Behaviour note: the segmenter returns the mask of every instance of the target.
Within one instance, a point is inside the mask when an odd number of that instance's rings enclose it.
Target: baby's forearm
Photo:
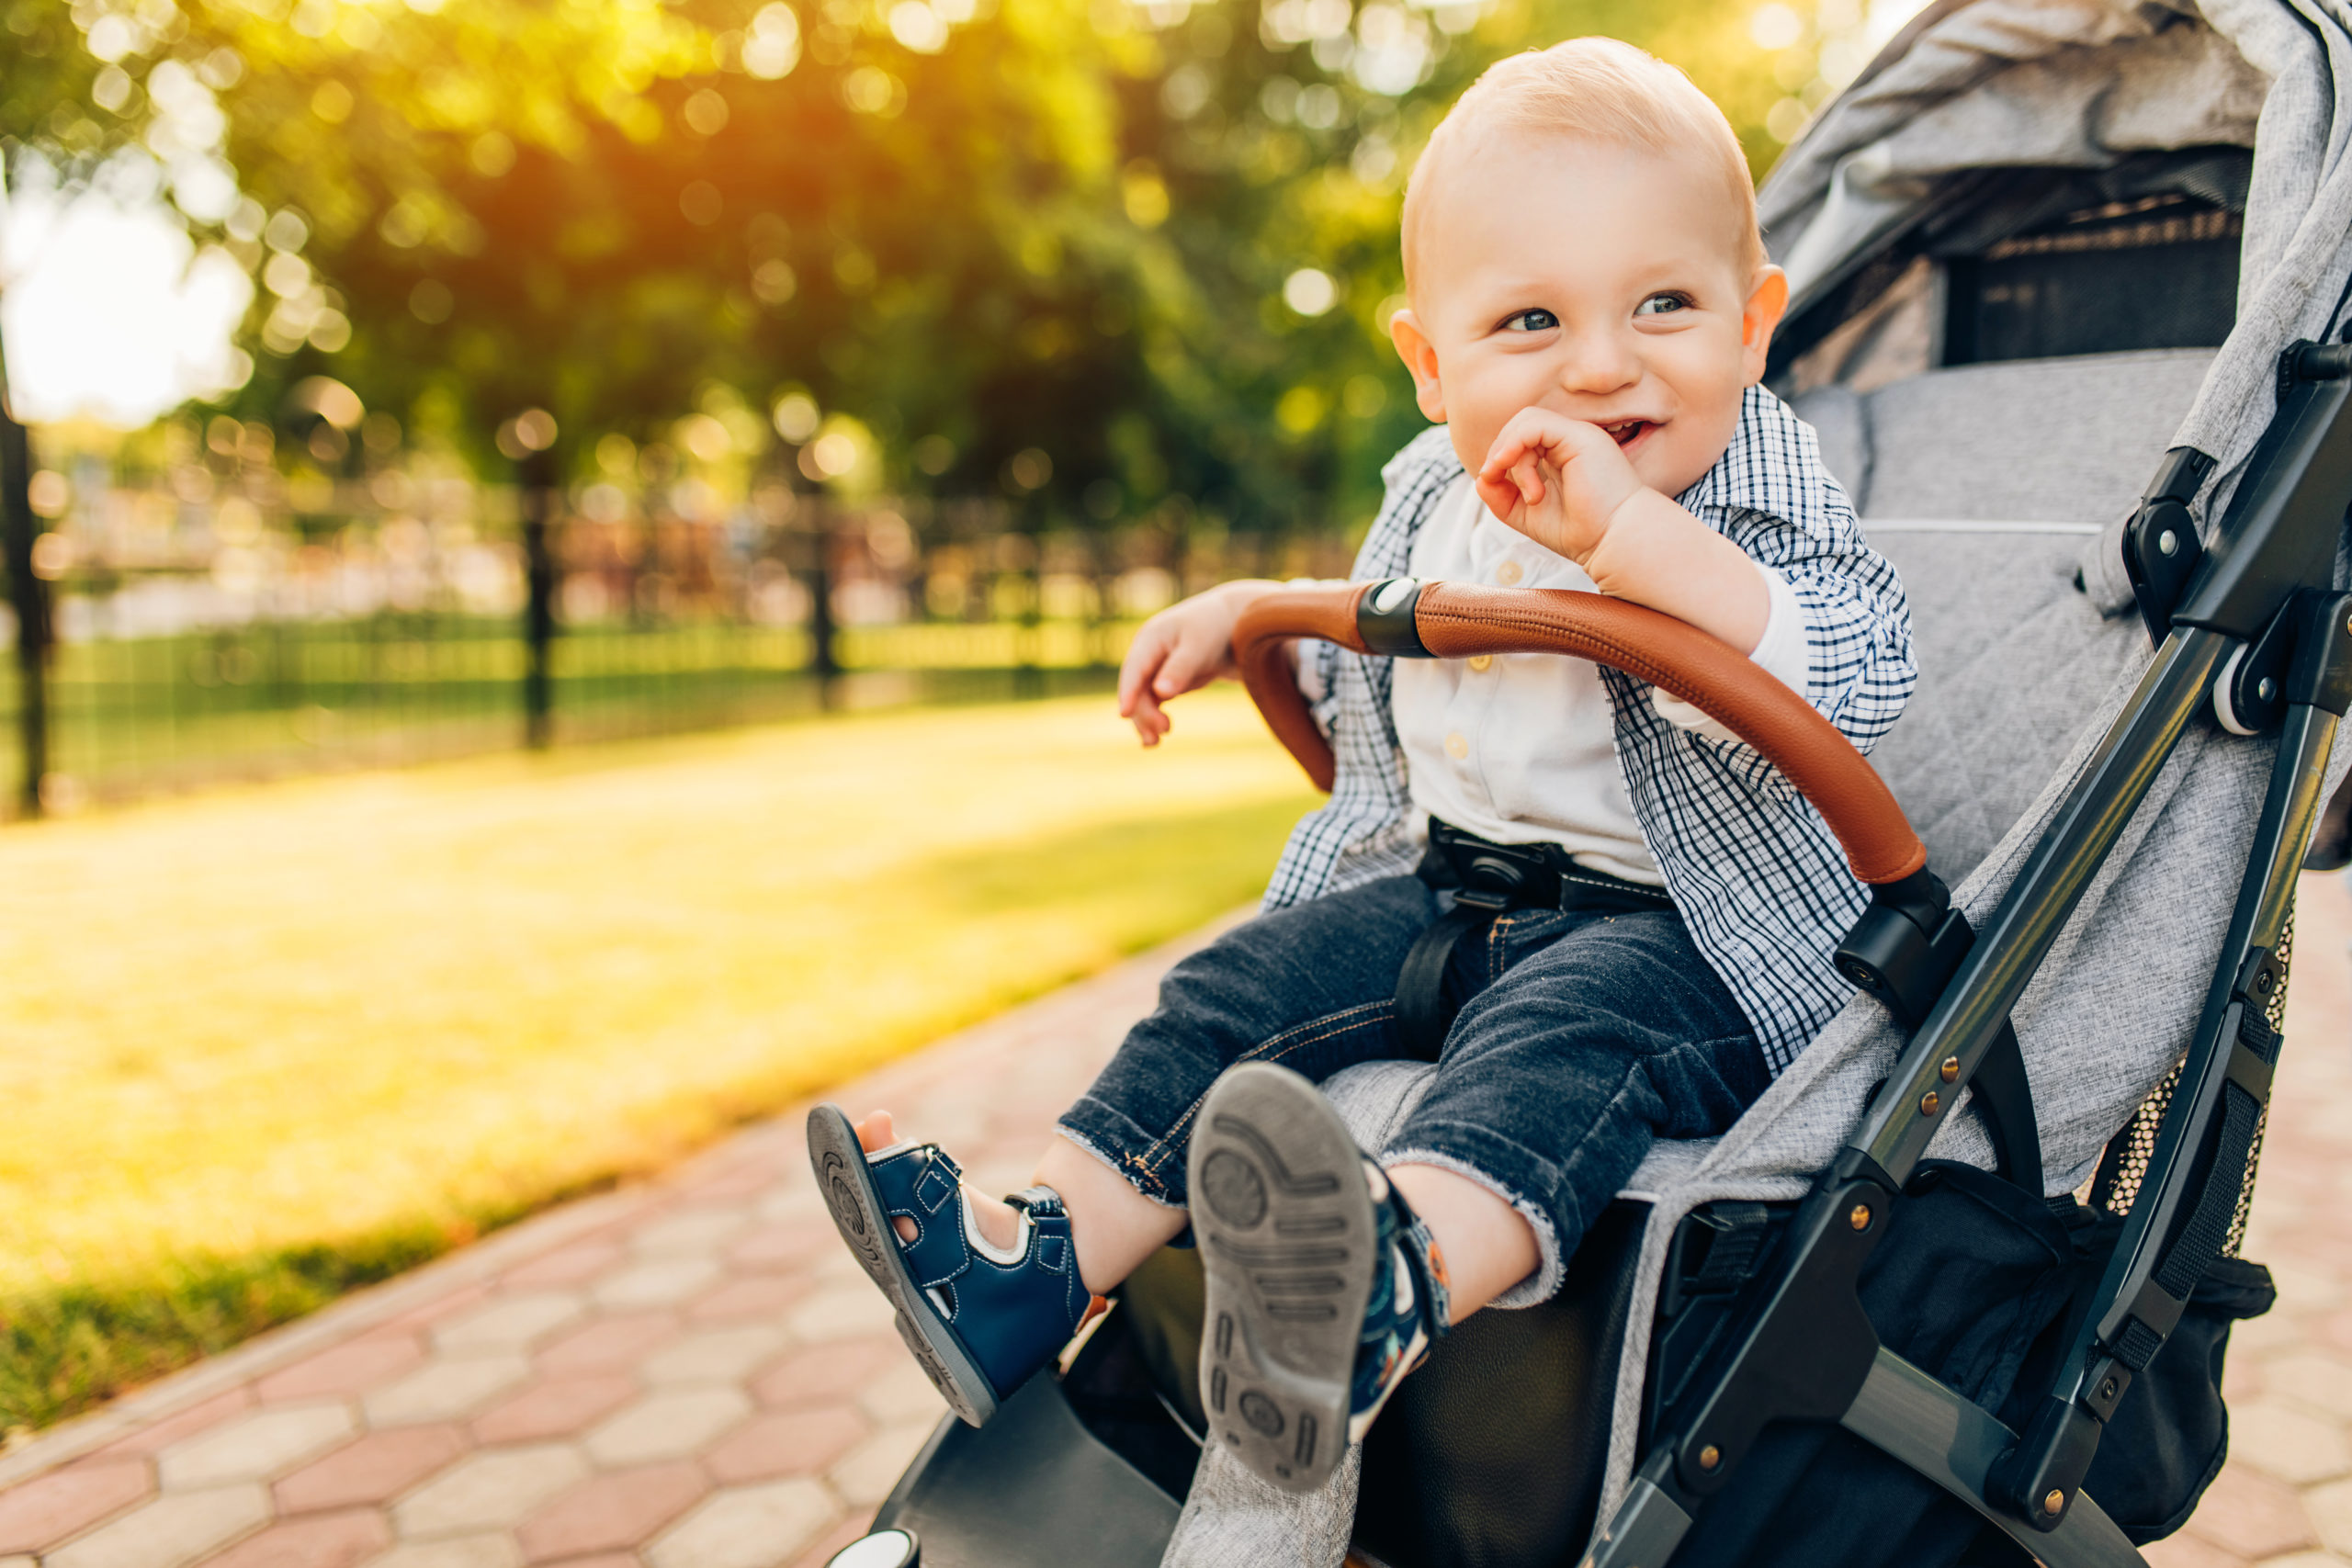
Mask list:
[[[1583,565],[1601,592],[1660,611],[1704,630],[1745,654],[1753,652],[1764,635],[1770,616],[1770,593],[1761,570],[1743,550],[1661,493],[1645,487],[1623,503]]]

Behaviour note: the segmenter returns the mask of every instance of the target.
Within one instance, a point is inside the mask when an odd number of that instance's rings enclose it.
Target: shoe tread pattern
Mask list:
[[[1372,1282],[1376,1226],[1372,1201],[1361,1173],[1362,1154],[1334,1109],[1308,1081],[1285,1068],[1247,1063],[1223,1075],[1203,1106],[1187,1159],[1193,1218],[1207,1280],[1200,1384],[1211,1429],[1253,1472],[1284,1491],[1307,1492],[1324,1483],[1344,1456],[1353,1364]]]

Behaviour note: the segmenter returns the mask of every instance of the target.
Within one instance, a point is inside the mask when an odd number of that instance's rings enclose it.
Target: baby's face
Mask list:
[[[1758,379],[1787,290],[1777,268],[1748,269],[1724,195],[1698,161],[1507,129],[1495,129],[1454,151],[1421,211],[1412,305],[1391,322],[1397,347],[1415,374],[1419,405],[1430,419],[1449,423],[1455,453],[1476,473],[1506,421],[1532,406],[1608,428],[1644,483],[1671,498],[1705,475],[1736,432],[1743,389]]]

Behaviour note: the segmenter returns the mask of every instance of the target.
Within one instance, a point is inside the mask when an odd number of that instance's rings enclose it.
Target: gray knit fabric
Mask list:
[[[2113,554],[2116,528],[2167,446],[2190,444],[2222,460],[2199,510],[2208,530],[2274,410],[2274,362],[2289,340],[2329,336],[2352,265],[2352,119],[2335,113],[2334,80],[2352,71],[2352,38],[2343,0],[2207,0],[2200,9],[2113,0],[1982,0],[1933,19],[1907,49],[1826,110],[1758,194],[1768,238],[1802,299],[1878,235],[1938,198],[1945,175],[2001,163],[2098,168],[2139,149],[2254,144],[2237,327],[2218,352],[2131,355],[1978,367],[1810,389],[1797,403],[1910,592],[1924,682],[1876,757],[1972,920],[1986,921],[2150,660]],[[2161,773],[2014,1013],[2040,1112],[2049,1191],[2071,1190],[2185,1046],[2224,933],[2275,745],[2231,738],[2199,721]],[[1628,1187],[1655,1204],[1631,1306],[1603,1512],[1614,1507],[1639,1457],[1637,1422],[1656,1291],[1675,1223],[1701,1202],[1799,1197],[1850,1133],[1902,1039],[1877,1004],[1858,997],[1721,1141],[1660,1146]],[[1317,1499],[1272,1501],[1211,1456],[1166,1560],[1181,1568],[1261,1562],[1338,1565],[1353,1512],[1353,1469]],[[1429,1069],[1385,1064],[1340,1076],[1329,1088],[1373,1147]],[[1990,1141],[1966,1110],[1949,1122],[1932,1154],[1990,1164]],[[2341,784],[2352,750],[2339,745],[2325,784]]]

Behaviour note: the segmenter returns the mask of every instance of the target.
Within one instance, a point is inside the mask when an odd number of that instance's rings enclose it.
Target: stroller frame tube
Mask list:
[[[1846,1146],[1786,1226],[1773,1263],[1749,1282],[1724,1334],[1663,1425],[1619,1508],[1596,1534],[1585,1568],[1665,1568],[1708,1496],[1720,1489],[1768,1423],[1833,1419],[1960,1498],[2051,1568],[2144,1568],[2144,1560],[2079,1484],[2131,1373],[2109,1337],[2134,1327],[2141,1368],[2173,1328],[2184,1302],[2155,1282],[2164,1260],[2189,1240],[2180,1209],[2193,1184],[2213,1179],[2218,1105],[2230,1084],[2267,1103],[2276,1038],[2245,1029],[2251,995],[2267,997],[2278,976],[2271,960],[2318,811],[2321,774],[2352,691],[2352,596],[2333,593],[2329,576],[2352,485],[2352,349],[2297,343],[2281,356],[2280,406],[2235,495],[2218,543],[2162,607],[2169,626],[2146,672]],[[2069,1359],[2022,1441],[1991,1414],[1881,1346],[1854,1290],[1895,1199],[1984,1056],[2231,656],[2288,615],[2297,637],[2278,750],[2217,971],[2131,1219]],[[2145,506],[2177,505],[2178,451],[2169,455]]]

